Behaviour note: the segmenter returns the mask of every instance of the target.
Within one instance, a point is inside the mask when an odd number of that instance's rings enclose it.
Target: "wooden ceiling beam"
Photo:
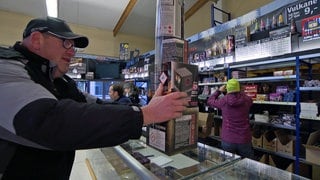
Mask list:
[[[195,13],[210,0],[198,0],[187,12],[186,11],[184,15],[185,17],[185,21],[189,18]]]
[[[127,6],[121,16],[114,29],[113,30],[113,36],[115,37],[117,35],[121,28],[124,23],[131,12],[137,1],[138,0],[130,0]]]

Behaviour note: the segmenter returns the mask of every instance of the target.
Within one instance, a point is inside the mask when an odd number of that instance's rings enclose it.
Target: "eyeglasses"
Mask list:
[[[48,31],[45,33],[51,36],[55,37],[63,41],[63,46],[64,48],[69,50],[69,49],[73,48],[73,49],[76,53],[77,49],[75,46],[74,48],[74,42],[72,40],[68,39],[66,39],[59,37],[53,33],[49,31]]]

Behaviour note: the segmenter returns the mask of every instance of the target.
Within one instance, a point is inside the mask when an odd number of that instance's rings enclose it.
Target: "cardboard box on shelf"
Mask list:
[[[246,76],[246,72],[244,71],[232,71],[232,78],[238,79],[243,78],[247,77]]]
[[[256,100],[256,96],[258,91],[258,85],[244,85],[243,88],[245,93],[254,100]]]
[[[256,97],[256,101],[268,101],[269,99],[268,100],[268,95],[266,94],[257,94]]]
[[[293,75],[293,70],[291,69],[289,70],[284,70],[274,71],[273,74],[275,76],[284,76]]]
[[[300,163],[299,166],[299,175],[305,177],[310,178],[310,169],[308,165],[303,163]],[[292,173],[295,173],[295,163],[293,162],[291,163],[290,163],[288,167],[285,170]]]
[[[275,133],[273,132],[275,131],[270,130],[268,131],[266,131],[263,136],[263,148],[267,150],[274,151],[278,150],[277,149],[277,145],[276,147],[277,143],[276,144],[277,140]]]
[[[265,113],[266,114],[254,114],[254,119],[256,122],[260,122],[267,123],[269,122],[269,114]]]
[[[215,134],[214,125],[211,129],[211,132],[209,136],[215,136]]]
[[[295,165],[294,161],[274,155],[270,155],[268,156],[269,164],[270,165],[274,167],[278,167],[277,168],[285,170],[292,173],[295,173]],[[305,164],[301,163],[299,165],[299,171],[300,169],[299,175],[305,177],[310,178],[310,173],[309,166]]]
[[[262,148],[263,146],[263,132],[262,134],[260,130],[253,130],[252,135],[252,145],[253,147],[257,147]]]
[[[263,146],[263,139],[261,135],[259,138],[257,138],[253,136],[252,137],[252,143],[253,147],[257,147],[262,148]]]
[[[269,100],[272,101],[276,101],[277,102],[282,101],[282,97],[283,98],[281,94],[277,93],[270,93],[269,96]]]
[[[261,157],[260,159],[259,157],[259,162],[261,162],[265,164],[269,164],[268,155],[267,154],[263,154]]]
[[[316,118],[318,113],[318,108],[317,103],[300,103],[301,107],[300,117],[301,116],[309,118]]]
[[[199,115],[198,120],[198,127],[199,131],[198,135],[199,137],[204,138],[210,135],[212,127],[214,114],[212,113],[207,113],[199,112],[198,117]]]
[[[275,76],[283,76],[283,71],[281,70],[279,71],[274,71],[273,74]]]
[[[320,166],[314,165],[312,165],[312,179],[315,179],[313,180],[318,179],[319,179],[320,175]]]
[[[319,130],[310,134],[307,143],[303,146],[305,146],[306,152],[306,161],[308,161],[315,164],[320,165],[320,148],[319,144],[320,136],[320,130]],[[317,147],[316,145],[317,143]]]
[[[293,75],[294,71],[291,69],[289,70],[284,70],[283,73],[284,76]]]
[[[287,134],[287,133],[282,130],[277,130],[275,132],[277,139],[277,152],[287,154],[293,156],[295,152],[295,141],[296,137],[292,135]]]
[[[290,163],[288,167],[287,166],[286,171],[294,173],[294,165],[295,167],[294,163]]]
[[[268,159],[269,161],[269,165],[276,167],[280,169],[285,170],[289,167],[292,162],[292,160],[284,158],[274,155],[269,155]]]
[[[301,110],[306,110],[315,111],[319,110],[316,108],[318,108],[317,103],[308,102],[310,103],[306,102],[301,102],[300,106],[301,104]]]
[[[268,155],[268,159],[269,163],[268,164],[274,167],[277,167],[277,163],[279,160],[276,156]]]

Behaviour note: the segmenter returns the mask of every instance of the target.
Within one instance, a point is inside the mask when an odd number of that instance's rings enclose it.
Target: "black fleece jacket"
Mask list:
[[[112,146],[120,144],[130,139],[135,139],[141,137],[141,130],[143,123],[143,118],[141,110],[137,107],[132,106],[91,103],[87,103],[85,96],[77,89],[76,84],[72,79],[66,76],[52,81],[50,77],[51,70],[49,61],[29,51],[17,42],[12,49],[1,49],[0,54],[0,89],[2,93],[0,95],[0,108],[2,112],[9,111],[9,115],[3,117],[4,122],[8,122],[13,125],[12,127],[1,124],[1,128],[6,129],[17,135],[36,143],[49,149],[47,150],[24,146],[17,143],[13,143],[5,139],[0,139],[0,147],[2,141],[16,148],[3,176],[3,179],[54,179],[65,180],[69,179],[70,174],[74,158],[75,150]],[[8,51],[16,53],[20,53],[21,56],[8,56]],[[13,108],[8,107],[3,100],[12,99],[10,104]]]

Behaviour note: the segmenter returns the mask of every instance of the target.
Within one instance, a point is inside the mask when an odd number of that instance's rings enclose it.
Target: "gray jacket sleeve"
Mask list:
[[[0,118],[0,128],[26,140],[49,149],[60,150],[71,150],[87,148],[93,148],[117,145],[132,138],[139,138],[141,134],[141,130],[143,123],[143,115],[139,108],[134,106],[112,105],[101,105],[94,103],[80,103],[70,99],[58,100],[48,91],[40,85],[33,82],[24,68],[24,64],[17,61],[0,60],[0,66],[4,67],[0,69],[0,107],[1,111]]]

